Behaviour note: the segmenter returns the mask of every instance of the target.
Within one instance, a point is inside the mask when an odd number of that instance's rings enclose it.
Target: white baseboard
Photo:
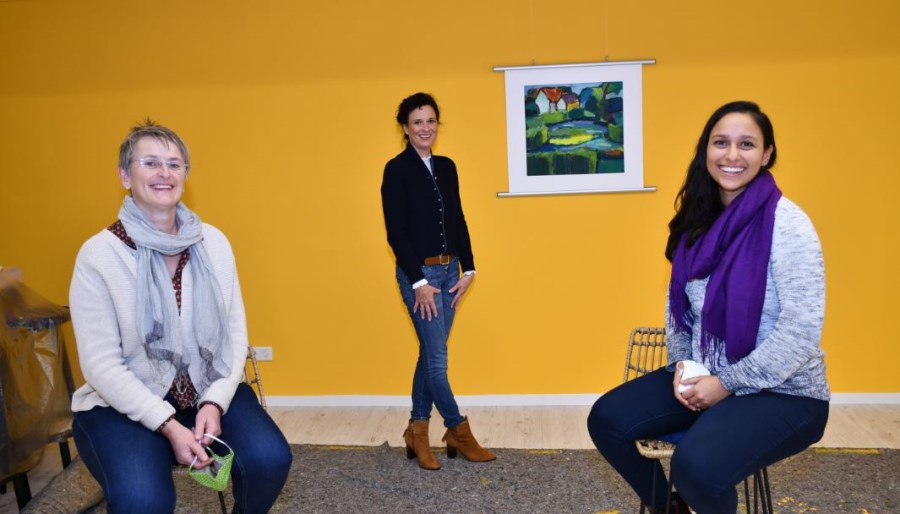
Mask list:
[[[591,406],[599,398],[600,394],[488,394],[484,395],[456,396],[456,402],[462,407],[545,407]],[[348,395],[334,395],[332,396],[266,396],[266,402],[273,407],[410,407],[410,396]],[[896,405],[900,404],[900,393],[832,393],[830,402],[835,405],[864,405],[881,404]]]
[[[900,393],[832,393],[831,404],[839,405],[837,404],[845,405],[854,404],[858,405],[873,404],[891,404],[893,405],[900,404]]]
[[[507,407],[530,406],[591,406],[600,395],[590,393],[586,394],[482,395],[456,396],[457,402],[462,407]],[[409,396],[367,395],[331,395],[327,396],[266,396],[268,405],[274,407],[409,407],[411,403]],[[831,403],[836,405],[891,404],[900,404],[900,393],[833,393]]]
[[[307,396],[266,396],[267,405],[273,407],[401,407],[411,405],[409,396],[349,395]]]

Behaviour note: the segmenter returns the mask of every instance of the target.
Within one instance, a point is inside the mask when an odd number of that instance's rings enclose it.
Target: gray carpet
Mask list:
[[[356,447],[293,445],[294,464],[289,481],[273,510],[278,513],[342,513],[349,512],[382,513],[634,513],[638,511],[638,499],[595,451],[547,450],[497,450],[498,461],[484,464],[469,463],[461,458],[450,460],[442,452],[438,456],[444,467],[438,471],[419,470],[414,460],[406,460],[404,448],[390,448],[386,444],[379,447]],[[769,468],[776,513],[844,513],[871,514],[900,512],[900,450],[819,450],[811,449]],[[179,479],[179,513],[219,513],[216,494],[186,479]],[[46,498],[41,498],[28,510],[34,512],[54,512]],[[50,486],[66,494],[66,485],[61,482]],[[102,513],[107,512],[101,504],[87,512]]]

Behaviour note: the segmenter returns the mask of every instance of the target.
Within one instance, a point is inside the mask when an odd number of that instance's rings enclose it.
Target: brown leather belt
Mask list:
[[[436,255],[438,256],[426,257],[424,260],[424,264],[428,266],[435,265],[449,265],[451,259],[456,256],[450,255]]]

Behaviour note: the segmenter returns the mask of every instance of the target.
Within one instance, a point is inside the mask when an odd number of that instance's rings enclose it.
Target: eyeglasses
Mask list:
[[[172,160],[164,161],[155,157],[147,157],[137,160],[140,166],[145,169],[155,171],[160,169],[164,166],[171,172],[182,172],[188,170],[190,166],[179,160]]]

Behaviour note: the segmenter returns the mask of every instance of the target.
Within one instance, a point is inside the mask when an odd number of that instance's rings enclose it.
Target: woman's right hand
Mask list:
[[[415,301],[413,309],[414,313],[419,312],[422,319],[426,319],[430,322],[433,317],[437,317],[438,313],[436,304],[434,298],[435,295],[440,293],[440,290],[428,284],[426,284],[414,290],[415,296]]]
[[[173,419],[163,427],[162,433],[169,441],[178,463],[184,465],[191,465],[196,457],[196,461],[192,467],[199,469],[203,468],[212,463],[213,459],[205,449],[195,437],[193,432],[176,420]]]

